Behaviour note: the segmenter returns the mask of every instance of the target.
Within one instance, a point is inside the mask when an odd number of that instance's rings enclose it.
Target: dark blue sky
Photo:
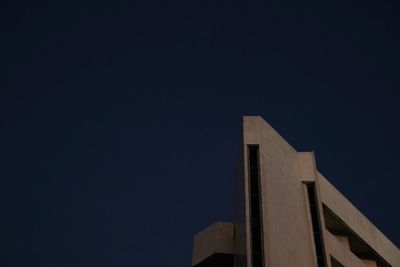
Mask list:
[[[399,213],[400,109],[400,6],[396,0],[278,1],[253,2],[247,1],[140,1],[21,1],[1,0],[0,8],[0,267],[85,267],[89,266],[182,267],[191,265],[192,234],[216,220],[232,220],[234,187],[239,161],[241,115],[261,115],[299,151],[316,151],[318,168],[336,186],[396,244],[400,245]]]

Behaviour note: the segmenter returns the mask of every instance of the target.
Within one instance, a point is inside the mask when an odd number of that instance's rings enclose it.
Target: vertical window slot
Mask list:
[[[315,183],[310,183],[306,185],[307,189],[308,199],[311,218],[312,223],[313,233],[315,248],[317,259],[317,266],[320,267],[324,267],[325,265],[325,259],[324,255],[323,244],[321,234],[321,226],[319,218],[318,205],[316,197],[315,187]]]
[[[248,162],[250,186],[250,217],[251,229],[252,263],[252,267],[260,267],[264,266],[263,261],[262,227],[261,207],[260,190],[260,181],[259,158],[259,149],[258,145],[248,145]]]

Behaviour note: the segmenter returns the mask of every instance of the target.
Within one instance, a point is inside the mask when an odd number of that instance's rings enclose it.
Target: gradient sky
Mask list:
[[[191,265],[192,235],[216,220],[232,220],[234,187],[239,162],[241,115],[260,115],[299,151],[315,151],[319,170],[396,244],[400,246],[399,210],[400,196],[400,125],[400,4],[396,0],[276,1],[118,1],[89,0],[77,1],[23,1],[1,0],[0,8],[0,267],[108,267],[123,266],[146,267],[182,267]]]

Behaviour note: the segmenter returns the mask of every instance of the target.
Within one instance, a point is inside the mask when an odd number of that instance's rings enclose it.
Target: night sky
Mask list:
[[[400,247],[400,169],[400,5],[397,0],[277,1],[146,1],[34,1],[0,0],[0,267],[109,267],[122,266],[145,267],[178,267],[191,266],[192,235],[216,220],[233,221],[235,182],[239,164],[242,115],[260,115],[299,151],[315,151],[319,170],[380,229]]]

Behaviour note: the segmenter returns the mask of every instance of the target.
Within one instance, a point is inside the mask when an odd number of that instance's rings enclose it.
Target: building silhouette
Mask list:
[[[400,267],[400,250],[339,192],[317,169],[313,152],[298,152],[292,147],[269,125],[259,116],[245,116],[243,120],[243,136],[242,169],[239,176],[236,208],[237,218],[235,223],[216,222],[194,236],[192,266],[199,267],[265,267]]]

